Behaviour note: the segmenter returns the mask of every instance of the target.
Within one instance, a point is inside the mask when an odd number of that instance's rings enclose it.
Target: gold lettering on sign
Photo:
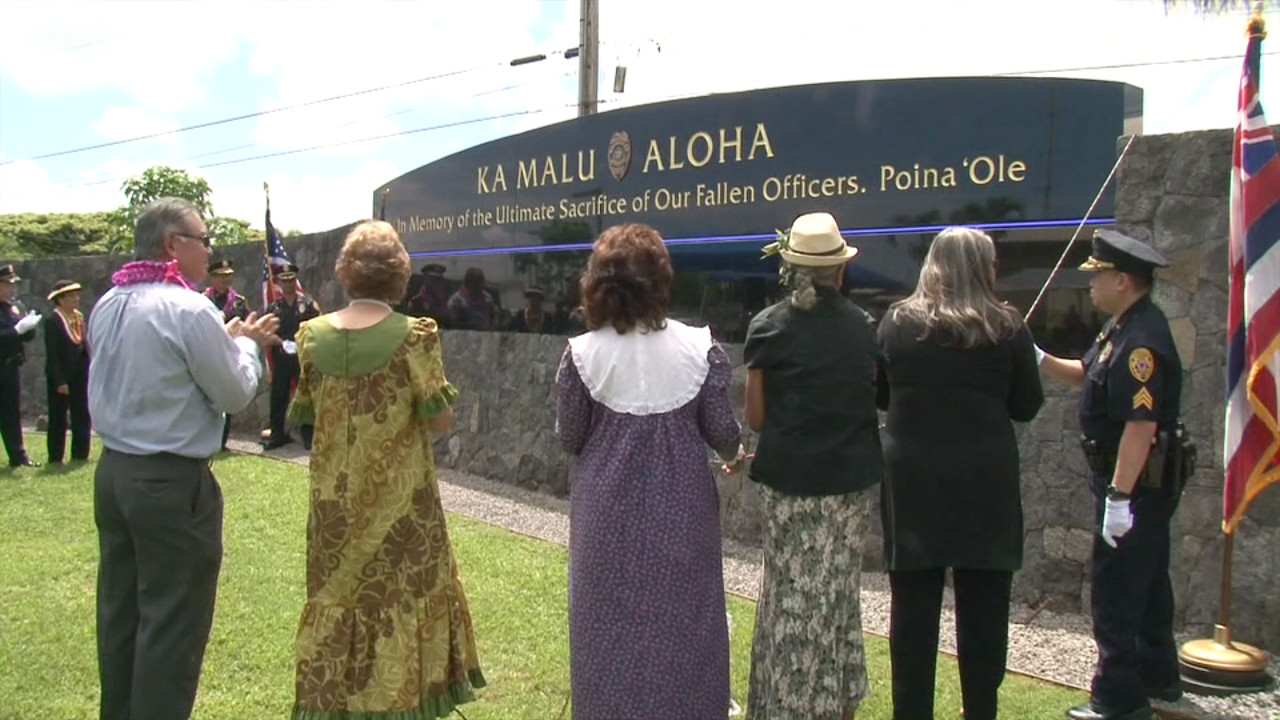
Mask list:
[[[763,147],[768,158],[772,158],[774,155],[766,129],[765,124],[762,122],[757,124],[752,146],[749,153],[748,160],[754,160],[758,148]]]
[[[704,131],[699,131],[690,138],[687,144],[686,153],[689,163],[695,167],[703,167],[709,163],[714,154],[714,142],[710,134]],[[705,145],[705,155],[700,157],[695,154],[695,144],[701,140]]]
[[[728,128],[718,128],[715,133],[703,130],[696,131],[682,144],[679,136],[673,135],[667,137],[665,156],[658,139],[650,139],[642,172],[676,170],[691,166],[700,168],[710,164],[714,158],[718,158],[718,164],[724,164],[730,156],[733,162],[743,162],[743,126],[734,126],[731,136]],[[761,122],[756,124],[751,144],[745,159],[752,162],[758,155],[764,158],[773,158],[775,154],[765,124]]]
[[[531,159],[527,164],[522,160],[518,162],[518,168],[517,189],[536,187],[538,186],[536,173],[537,169],[537,163],[536,159]]]
[[[734,141],[726,141],[725,128],[719,129],[719,164],[725,164],[725,152],[727,148],[732,147],[735,152],[735,156],[734,161],[739,163],[742,159],[742,126],[735,126],[734,131]]]
[[[588,151],[577,151],[577,168],[575,176],[566,152],[561,154],[558,160],[550,155],[544,157],[541,161],[535,158],[517,161],[517,189],[531,188],[591,181],[595,179],[596,150],[592,149]]]

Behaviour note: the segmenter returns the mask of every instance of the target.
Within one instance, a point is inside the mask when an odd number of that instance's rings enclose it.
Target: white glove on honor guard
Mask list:
[[[296,342],[292,340],[286,340],[282,342],[282,350],[287,354],[296,355],[298,350]]]
[[[1113,548],[1117,547],[1116,540],[1126,534],[1132,529],[1134,522],[1129,499],[1121,499],[1107,498],[1105,502],[1105,508],[1101,532],[1102,539]]]
[[[15,331],[19,334],[24,334],[34,328],[41,321],[41,316],[33,310],[19,320],[15,325]]]

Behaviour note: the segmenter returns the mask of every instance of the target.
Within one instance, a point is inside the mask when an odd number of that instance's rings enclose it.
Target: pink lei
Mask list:
[[[177,260],[172,260],[167,262],[143,260],[127,263],[118,271],[112,275],[112,282],[115,287],[152,283],[163,283],[177,285],[189,290],[195,290],[178,269]]]

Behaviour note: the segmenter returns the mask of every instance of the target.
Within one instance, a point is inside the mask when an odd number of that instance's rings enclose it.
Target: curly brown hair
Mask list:
[[[608,228],[594,244],[586,272],[581,281],[583,314],[588,330],[610,325],[622,335],[638,326],[647,330],[660,330],[665,327],[674,273],[666,246],[656,229],[642,224],[627,224]]]
[[[395,305],[403,300],[411,270],[410,259],[397,233],[390,224],[382,221],[367,221],[359,224],[348,234],[340,251],[335,267],[336,274],[350,299],[368,299],[379,300]]]

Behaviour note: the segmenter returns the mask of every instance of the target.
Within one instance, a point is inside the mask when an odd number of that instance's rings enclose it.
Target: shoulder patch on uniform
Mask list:
[[[1129,356],[1129,368],[1132,376],[1140,383],[1145,383],[1150,379],[1154,372],[1155,366],[1154,357],[1150,350],[1144,347],[1133,349]],[[1135,396],[1135,408],[1137,400]]]
[[[1133,396],[1133,409],[1145,408],[1149,411],[1154,411],[1154,399],[1147,388],[1144,386]]]

